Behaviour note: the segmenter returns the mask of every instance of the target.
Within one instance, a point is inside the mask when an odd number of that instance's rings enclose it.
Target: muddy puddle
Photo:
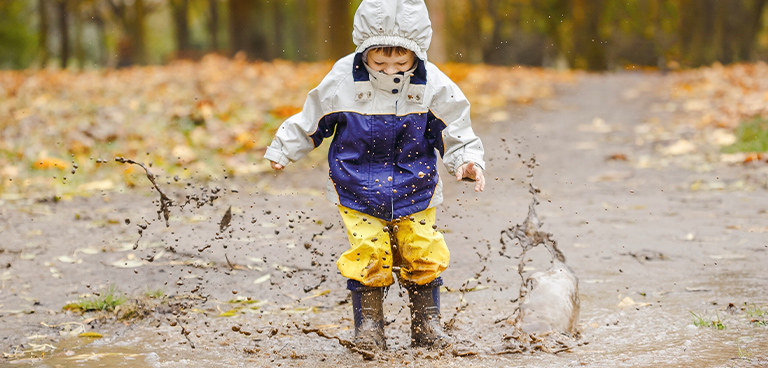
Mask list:
[[[141,197],[132,193],[107,201],[96,199],[68,205],[46,205],[19,224],[18,253],[4,275],[0,322],[14,328],[4,349],[4,365],[47,367],[180,367],[285,366],[289,367],[364,366],[605,367],[768,367],[768,302],[765,298],[767,280],[755,265],[762,253],[750,259],[746,253],[707,247],[706,268],[690,267],[702,259],[656,247],[611,250],[609,255],[585,245],[589,241],[560,232],[577,226],[552,216],[554,204],[532,184],[534,160],[521,166],[530,181],[517,187],[516,203],[496,205],[501,221],[488,220],[490,230],[471,232],[466,226],[476,209],[453,205],[442,210],[440,228],[450,241],[453,261],[442,290],[443,321],[455,344],[449,352],[409,348],[409,314],[404,290],[394,285],[385,298],[386,331],[390,350],[370,357],[344,346],[352,337],[351,305],[344,281],[335,268],[336,257],[346,248],[346,238],[334,207],[326,203],[319,187],[302,187],[300,178],[270,184],[234,182],[204,185],[152,175],[149,166],[142,166],[149,180]],[[60,307],[83,296],[102,292],[108,285],[117,285],[127,297],[151,290],[162,290],[162,296],[146,302],[140,317],[123,319],[113,314],[63,312]],[[15,286],[35,280],[36,271],[23,268],[44,270],[49,283],[63,292],[50,302],[31,287]],[[55,245],[56,231],[80,237],[77,249]],[[46,226],[45,219],[64,223]],[[118,164],[135,164],[123,158]],[[66,324],[83,326],[75,331]]]

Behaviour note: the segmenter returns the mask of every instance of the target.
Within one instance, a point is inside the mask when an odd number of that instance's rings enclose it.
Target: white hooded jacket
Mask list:
[[[456,84],[426,59],[432,32],[427,10],[423,0],[364,0],[354,16],[353,39],[357,47],[355,52],[339,60],[319,85],[310,92],[301,112],[289,118],[279,128],[264,157],[285,166],[302,158],[326,138],[332,138],[328,158],[330,168],[327,198],[333,202],[382,219],[390,220],[418,212],[442,202],[442,186],[436,167],[438,153],[450,174],[463,163],[472,162],[484,168],[482,143],[471,129],[469,103]],[[415,68],[403,74],[388,75],[369,72],[363,57],[364,51],[373,46],[401,46],[413,51],[417,57]]]

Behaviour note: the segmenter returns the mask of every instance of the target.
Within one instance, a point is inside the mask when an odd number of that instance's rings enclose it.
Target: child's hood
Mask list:
[[[398,46],[406,48],[414,52],[419,59],[427,61],[427,51],[431,42],[432,30],[426,5],[424,0],[363,0],[355,13],[353,25],[353,41],[357,47],[355,52],[360,53],[373,46]]]

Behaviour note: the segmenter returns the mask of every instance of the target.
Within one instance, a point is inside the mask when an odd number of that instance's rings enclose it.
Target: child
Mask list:
[[[445,347],[451,345],[440,324],[439,291],[442,281],[439,276],[449,264],[449,252],[442,235],[435,227],[435,207],[442,202],[442,186],[436,166],[438,152],[448,171],[457,178],[475,181],[475,191],[483,191],[485,185],[482,143],[471,128],[468,102],[458,87],[434,65],[428,62],[426,53],[431,40],[432,30],[424,0],[364,0],[355,13],[353,34],[356,51],[338,61],[320,84],[309,93],[302,111],[286,120],[279,128],[265,155],[274,170],[281,170],[289,163],[300,159],[322,143],[323,139],[333,137],[328,151],[329,175],[327,198],[337,204],[352,247],[342,254],[336,264],[340,273],[349,279],[347,285],[352,294],[356,345],[365,350],[386,348],[382,302],[385,288],[394,283],[393,271],[408,291],[410,300],[412,346]]]

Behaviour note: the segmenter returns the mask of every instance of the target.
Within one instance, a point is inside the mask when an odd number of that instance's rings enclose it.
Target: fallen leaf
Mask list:
[[[737,260],[746,259],[746,256],[742,254],[730,253],[726,253],[728,254],[712,255],[710,257],[711,259],[720,260]]]
[[[686,287],[685,290],[689,292],[705,292],[712,291],[712,289],[703,287]]]
[[[106,179],[108,180],[93,181],[83,184],[78,187],[82,191],[97,191],[101,190],[105,191],[110,190],[114,188],[114,181]]]
[[[40,159],[36,160],[33,166],[36,169],[47,169],[54,168],[62,171],[66,170],[68,165],[66,161],[56,158],[47,157]]]
[[[143,260],[137,259],[126,259],[124,260],[120,260],[110,263],[110,265],[111,265],[118,268],[134,268],[143,266],[147,263]]]
[[[238,312],[238,309],[232,309],[217,315],[220,317],[231,317],[235,316]]]
[[[97,338],[101,338],[103,337],[102,334],[95,332],[83,332],[78,335],[78,337]]]
[[[664,148],[661,150],[663,154],[668,155],[674,156],[686,154],[691,153],[696,151],[697,149],[696,145],[685,139],[682,139],[669,146]]]
[[[62,256],[57,257],[57,260],[64,263],[77,264],[81,263],[82,261],[81,259],[77,259],[66,255]]]
[[[271,278],[271,274],[266,274],[254,280],[253,284],[259,284],[267,281]]]

